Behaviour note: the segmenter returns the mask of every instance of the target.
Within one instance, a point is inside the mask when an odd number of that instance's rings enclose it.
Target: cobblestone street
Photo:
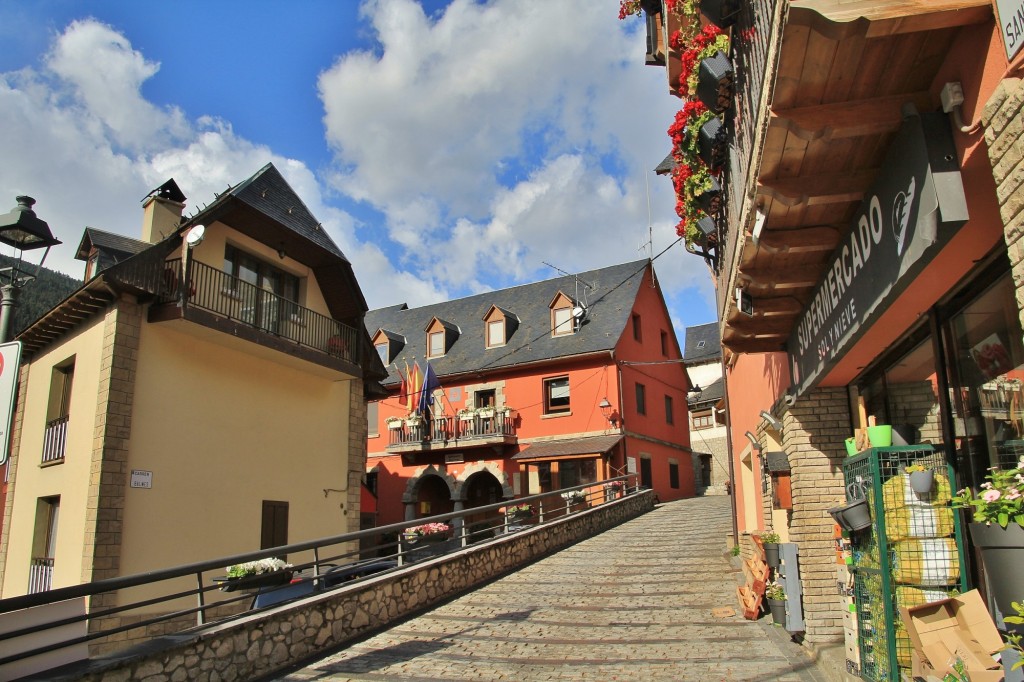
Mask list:
[[[664,504],[648,514],[560,552],[453,601],[275,679],[291,682],[358,680],[776,680],[813,682],[824,679],[802,647],[793,643],[782,629],[770,625],[770,616],[753,623],[737,615],[716,619],[711,609],[724,606],[736,609],[735,588],[738,574],[730,563],[725,540],[730,530],[729,501],[727,497],[706,497]]]

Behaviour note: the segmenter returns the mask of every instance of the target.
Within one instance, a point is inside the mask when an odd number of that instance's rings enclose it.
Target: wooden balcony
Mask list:
[[[474,415],[466,417],[441,416],[428,420],[406,419],[391,423],[388,428],[389,440],[386,450],[391,453],[404,453],[473,447],[516,444],[518,440],[514,415],[510,412],[498,412],[491,416]]]

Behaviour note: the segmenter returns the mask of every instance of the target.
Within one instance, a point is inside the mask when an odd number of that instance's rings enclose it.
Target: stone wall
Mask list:
[[[1004,226],[1004,235],[1011,264],[1021,324],[1024,327],[1024,110],[1024,86],[1020,78],[1007,78],[1002,80],[985,106],[982,116],[989,156],[996,185],[1000,211]]]
[[[247,680],[279,670],[444,601],[492,579],[653,509],[654,497],[649,490],[527,531],[477,545],[352,586],[313,596],[260,613],[153,641],[108,659],[96,659],[64,669],[50,671],[37,679],[56,680],[177,682],[187,680],[203,682]]]
[[[783,448],[788,454],[792,472],[793,509],[789,531],[791,541],[798,544],[805,624],[805,641],[813,644],[841,640],[843,636],[841,604],[836,588],[836,567],[833,532],[833,520],[826,510],[839,504],[844,498],[842,463],[846,456],[844,439],[850,435],[851,425],[846,388],[820,388],[809,392],[788,409],[783,420]]]

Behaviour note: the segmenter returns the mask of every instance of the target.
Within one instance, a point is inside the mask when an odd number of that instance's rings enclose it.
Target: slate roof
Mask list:
[[[602,454],[607,452],[625,438],[620,435],[609,435],[578,438],[571,438],[546,441],[531,444],[511,459],[518,460],[540,458],[549,459],[555,457],[561,457],[591,454]]]
[[[705,362],[721,357],[721,346],[717,322],[687,327],[685,334],[684,361],[688,364]],[[703,348],[699,345],[703,341]]]
[[[103,251],[126,255],[134,255],[153,245],[147,242],[89,227],[86,228],[76,254],[77,259],[84,259],[88,257],[89,245]]]
[[[717,378],[716,380],[707,386],[701,386],[701,394],[698,400],[688,400],[689,405],[697,405],[714,404],[721,400],[724,396],[724,383],[721,378]]]
[[[435,316],[458,326],[462,333],[445,356],[429,360],[437,376],[484,371],[553,359],[612,351],[626,327],[644,272],[651,262],[646,259],[580,273],[578,287],[574,276],[565,276],[416,308],[397,305],[367,312],[364,323],[371,336],[379,329],[406,337],[407,343],[388,368],[390,374],[383,384],[394,385],[399,379],[396,369],[417,360],[424,366],[427,323]],[[549,305],[559,291],[587,307],[584,322],[576,333],[552,338]],[[485,348],[485,325],[482,319],[493,304],[515,315],[521,321],[504,347]],[[594,287],[585,292],[584,282]]]

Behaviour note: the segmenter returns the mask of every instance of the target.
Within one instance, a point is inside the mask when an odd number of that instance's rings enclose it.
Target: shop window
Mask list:
[[[644,384],[638,383],[636,385],[636,408],[639,415],[646,415],[646,389]]]
[[[579,460],[563,460],[559,462],[559,476],[560,480],[559,484],[562,488],[597,482],[597,459],[581,459]]]
[[[550,414],[567,413],[570,409],[570,395],[569,380],[567,376],[554,378],[545,379],[543,384],[544,388],[544,408],[545,414]]]

